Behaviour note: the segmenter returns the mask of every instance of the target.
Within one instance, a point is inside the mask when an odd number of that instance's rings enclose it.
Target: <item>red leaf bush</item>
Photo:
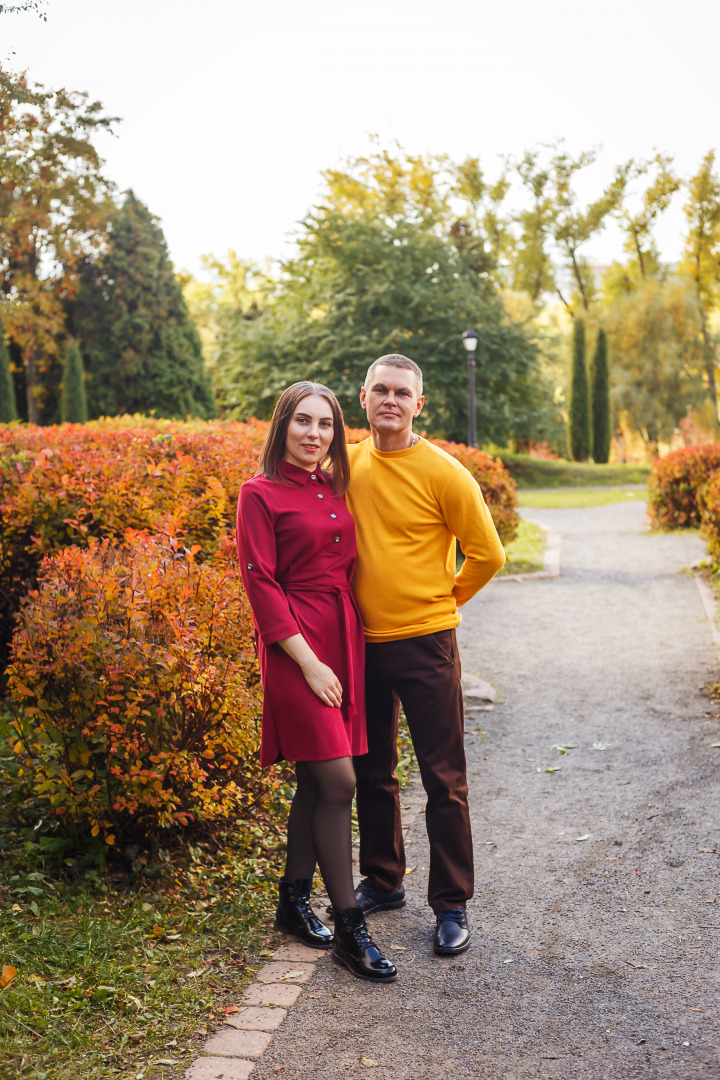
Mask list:
[[[12,701],[21,706],[13,743],[35,797],[72,829],[78,840],[99,835],[109,845],[148,837],[163,829],[246,814],[250,804],[271,787],[259,766],[257,752],[260,694],[249,607],[239,586],[233,537],[225,538],[215,558],[199,564],[194,550],[183,548],[171,529],[163,537],[131,532],[121,544],[91,539],[86,548],[70,547],[44,560],[37,585],[22,603],[13,644],[8,683]]]
[[[184,424],[129,418],[51,428],[0,426],[0,624],[0,671],[6,656],[13,615],[24,592],[35,582],[42,557],[73,544],[84,546],[92,537],[120,539],[128,529],[159,531],[166,520],[173,519],[188,545],[200,544],[200,559],[214,550],[220,538],[233,529],[238,492],[243,482],[256,473],[259,450],[266,432],[256,425],[195,423]]]
[[[702,511],[698,498],[701,489],[720,467],[720,443],[710,443],[676,450],[659,459],[654,463],[648,483],[648,514],[654,527],[662,529],[697,527],[701,524]]]

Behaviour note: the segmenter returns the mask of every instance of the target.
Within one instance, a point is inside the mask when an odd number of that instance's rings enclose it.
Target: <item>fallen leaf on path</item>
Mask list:
[[[547,773],[556,773],[560,771],[561,771],[559,767],[549,767],[545,769],[546,774]]]
[[[225,1007],[224,1011],[226,1015],[234,1014],[240,1011],[239,1006],[232,1005]]]
[[[179,1060],[166,1058],[164,1059],[155,1059],[153,1064],[160,1065],[175,1065],[179,1064]]]
[[[363,1065],[367,1067],[375,1067],[379,1066],[379,1062],[373,1059],[368,1058],[364,1057],[361,1057],[360,1062]]]
[[[515,962],[515,960],[513,959],[506,959],[501,962],[504,964],[510,964]]]
[[[410,867],[405,870],[405,874],[406,876],[414,872],[417,868],[416,866],[411,866],[413,867]]]
[[[639,969],[643,969],[647,970],[647,965],[641,962],[633,960],[626,960],[626,963],[634,968]]]
[[[396,951],[407,951],[407,947],[402,946],[394,944],[390,944],[389,948]]]
[[[15,978],[17,974],[17,969],[11,965],[4,965],[0,974],[0,990],[5,990]]]
[[[305,973],[305,969],[300,970],[292,971],[285,974],[280,978],[283,980],[287,980],[302,977]]]
[[[588,840],[591,838],[591,834],[586,834],[576,838],[576,842],[583,842]]]
[[[720,742],[717,742],[710,744],[711,749],[712,748],[716,748],[720,749]]]
[[[706,853],[710,853],[717,854],[717,853],[716,849],[714,849],[703,847],[698,847],[698,852]]]
[[[577,744],[555,744],[552,748],[558,751],[560,755],[566,754],[568,751],[579,748]]]
[[[598,751],[605,751],[611,748],[611,744],[607,743],[599,742],[593,742],[592,749]]]

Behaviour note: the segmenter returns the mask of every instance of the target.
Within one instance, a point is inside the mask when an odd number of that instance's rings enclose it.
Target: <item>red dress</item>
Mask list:
[[[361,619],[350,586],[356,558],[355,526],[343,498],[336,496],[321,469],[313,473],[284,461],[280,464],[286,484],[258,476],[246,482],[240,490],[237,523],[237,543],[242,578],[253,612],[264,694],[261,749],[261,765],[270,765],[282,759],[297,761],[324,760],[367,753],[364,692],[364,637]],[[276,642],[300,632],[318,657],[333,670],[343,687],[342,708],[325,705],[309,687],[299,666]]]

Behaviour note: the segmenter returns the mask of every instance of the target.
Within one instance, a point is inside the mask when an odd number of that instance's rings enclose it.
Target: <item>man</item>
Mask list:
[[[346,501],[356,521],[358,557],[353,586],[363,619],[366,638],[366,699],[369,754],[355,758],[362,880],[355,895],[365,914],[403,907],[405,860],[396,769],[399,707],[403,705],[427,798],[426,821],[430,847],[428,901],[436,917],[434,951],[439,955],[457,955],[471,945],[465,907],[473,892],[473,856],[467,792],[460,663],[454,631],[461,618],[457,609],[488,583],[505,562],[504,551],[476,481],[459,462],[412,431],[412,424],[423,408],[422,372],[414,360],[392,353],[372,363],[359,396],[371,429],[371,439],[350,447],[351,481]],[[455,577],[456,537],[466,557],[460,573]]]

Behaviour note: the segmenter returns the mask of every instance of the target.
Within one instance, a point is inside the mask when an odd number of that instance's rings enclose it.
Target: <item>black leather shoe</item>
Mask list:
[[[457,908],[437,913],[437,924],[434,939],[434,952],[438,955],[448,956],[460,954],[467,950],[471,944],[466,912],[464,908]]]
[[[344,966],[357,977],[378,983],[388,983],[397,980],[397,971],[393,964],[379,950],[369,935],[364,914],[360,908],[356,907],[335,913],[335,934],[331,954],[334,962]]]
[[[406,906],[405,891],[402,885],[397,889],[389,892],[374,889],[363,879],[355,890],[355,898],[358,906],[365,915],[380,911],[398,909]],[[333,917],[333,909],[331,904],[326,910],[329,917]]]
[[[314,949],[330,949],[334,937],[331,930],[320,921],[310,906],[310,879],[300,879],[293,881],[282,878],[279,883],[279,901],[276,913],[275,928],[296,938],[304,944]]]

